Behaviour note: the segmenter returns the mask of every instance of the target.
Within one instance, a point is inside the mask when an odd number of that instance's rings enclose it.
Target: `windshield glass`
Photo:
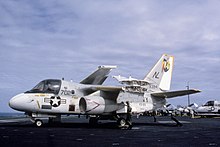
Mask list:
[[[42,81],[38,84],[32,89],[26,92],[27,93],[51,93],[58,94],[60,89],[61,81],[62,80],[45,80],[43,81]]]
[[[203,106],[214,106],[214,101],[209,101]]]

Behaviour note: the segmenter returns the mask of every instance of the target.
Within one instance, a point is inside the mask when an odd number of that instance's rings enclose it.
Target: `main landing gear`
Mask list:
[[[184,125],[178,121],[175,117],[173,117],[172,113],[171,115],[171,119],[176,122],[176,126],[180,127]]]
[[[132,127],[132,123],[130,117],[127,117],[126,119],[126,114],[121,114],[123,115],[116,115],[111,117],[107,116],[108,117],[102,116],[89,116],[89,124],[92,128],[93,127],[98,125],[98,121],[101,120],[116,120],[117,122],[117,124],[118,128],[123,129],[131,129]]]
[[[171,119],[172,120],[176,123],[177,128],[178,127],[180,127],[184,125],[178,120],[171,114],[170,113]],[[154,118],[154,122],[157,122],[155,115],[153,116]]]
[[[132,123],[131,119],[132,113],[131,115],[132,109],[130,106],[130,103],[128,101],[126,102],[127,108],[126,119],[122,118],[124,117],[119,117],[118,121],[117,121],[120,128],[129,129],[133,128],[132,127]]]
[[[129,120],[124,119],[126,118],[121,117],[117,120],[118,126],[119,128],[124,129],[131,129],[132,127],[132,122]]]

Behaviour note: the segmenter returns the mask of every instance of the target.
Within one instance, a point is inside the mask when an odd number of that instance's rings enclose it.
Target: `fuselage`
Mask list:
[[[128,100],[131,104],[133,114],[134,113],[141,113],[165,106],[166,100],[164,99],[153,98],[148,92],[144,92],[140,93],[122,90],[116,93],[108,94],[111,92],[100,92],[96,89],[92,88],[98,86],[92,85],[80,84],[72,82],[62,80],[50,79],[42,81],[38,84],[32,89],[23,93],[17,95],[12,98],[9,102],[9,106],[14,109],[20,111],[31,113],[54,114],[86,114],[84,113],[93,114],[109,114],[117,112],[118,113],[126,113],[126,109],[124,103]]]

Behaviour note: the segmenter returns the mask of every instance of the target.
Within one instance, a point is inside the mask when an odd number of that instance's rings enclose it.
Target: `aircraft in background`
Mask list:
[[[84,115],[89,116],[89,123],[95,124],[102,119],[113,119],[117,121],[120,127],[128,126],[128,128],[132,128],[131,115],[138,115],[145,112],[153,111],[166,105],[166,99],[169,98],[191,94],[200,92],[200,90],[193,89],[174,91],[169,91],[170,87],[173,68],[174,61],[174,57],[166,54],[164,54],[146,76],[145,76],[143,80],[139,80],[131,77],[127,78],[120,76],[113,76],[123,85],[119,86],[106,86],[102,85],[105,80],[112,69],[116,68],[116,66],[101,66],[93,73],[79,83],[70,82],[63,80],[51,79],[43,80],[32,89],[28,91],[15,96],[9,102],[10,107],[16,110],[25,112],[37,126],[41,126],[43,122],[42,118],[49,118],[49,122],[57,121],[61,121],[61,115]]]
[[[195,115],[200,116],[204,117],[203,116],[209,117],[220,116],[220,101],[210,101],[206,102],[204,105],[197,107],[199,108],[194,109]]]

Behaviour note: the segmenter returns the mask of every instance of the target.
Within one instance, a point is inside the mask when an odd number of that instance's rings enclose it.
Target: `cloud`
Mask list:
[[[217,98],[217,94],[212,91],[218,91],[219,87],[216,83],[220,82],[218,77],[219,69],[220,51],[218,48],[220,44],[219,38],[220,32],[219,16],[220,12],[218,7],[220,2],[216,0],[210,1],[183,1],[177,0],[165,1],[148,1],[142,0],[135,2],[131,0],[120,0],[104,1],[100,0],[76,1],[69,0],[61,1],[41,0],[37,1],[19,0],[0,1],[0,15],[1,19],[0,24],[0,80],[1,84],[0,91],[0,97],[3,102],[2,105],[6,105],[7,101],[15,94],[29,89],[42,79],[49,78],[59,78],[64,77],[75,81],[79,81],[85,77],[99,65],[106,64],[116,64],[119,68],[112,73],[119,74],[127,76],[131,75],[137,78],[143,78],[163,53],[171,54],[175,56],[175,65],[172,84],[172,89],[184,89],[188,80],[192,86],[203,90],[203,94],[192,96],[195,97],[203,97],[200,99],[195,99],[195,102],[202,103],[211,98]],[[185,103],[184,98],[180,98],[173,103]],[[10,111],[9,107],[1,111]],[[9,88],[12,93],[7,93]]]

